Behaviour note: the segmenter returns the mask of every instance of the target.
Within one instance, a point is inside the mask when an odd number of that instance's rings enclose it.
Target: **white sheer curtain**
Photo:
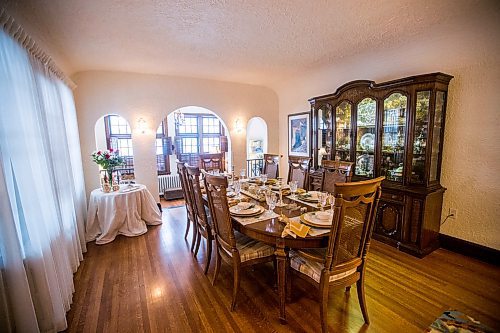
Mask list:
[[[72,301],[73,285],[73,275],[83,257],[81,253],[85,251],[84,230],[86,203],[77,124],[72,91],[51,73],[40,61],[32,57],[10,36],[0,29],[0,233],[0,310],[6,315],[0,315],[0,331],[40,332],[52,332],[64,330],[67,326],[65,317]]]

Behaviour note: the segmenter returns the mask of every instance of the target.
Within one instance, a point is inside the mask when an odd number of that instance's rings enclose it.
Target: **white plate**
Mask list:
[[[361,137],[360,142],[360,144],[361,148],[365,150],[372,151],[374,150],[375,136],[373,133],[366,133]]]
[[[298,199],[301,200],[311,202],[318,202],[318,192],[316,191],[310,191],[306,193],[301,195],[298,195]]]
[[[326,219],[320,219],[316,216],[316,212],[308,212],[300,216],[301,221],[304,223],[314,227],[325,228],[330,228],[332,224],[332,219],[330,214],[330,218]]]
[[[229,210],[232,215],[239,216],[252,216],[260,214],[264,212],[265,210],[262,206],[256,205],[251,208],[247,209],[241,209],[236,205],[231,207],[230,206]]]

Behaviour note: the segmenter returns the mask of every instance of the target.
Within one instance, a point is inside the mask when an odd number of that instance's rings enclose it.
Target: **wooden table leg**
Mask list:
[[[278,290],[280,310],[279,319],[282,324],[287,324],[286,317],[286,311],[285,307],[286,297],[286,256],[284,240],[281,238],[277,238],[275,255],[276,255],[278,275]]]

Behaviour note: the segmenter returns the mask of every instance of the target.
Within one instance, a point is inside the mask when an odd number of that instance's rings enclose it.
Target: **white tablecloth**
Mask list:
[[[98,189],[93,190],[90,196],[86,229],[86,242],[96,240],[96,244],[105,244],[113,241],[118,234],[129,236],[136,236],[141,235],[147,232],[147,225],[157,225],[162,223],[160,213],[156,202],[151,194],[144,185],[138,185],[134,190],[128,190],[127,185],[122,185],[122,190],[110,193],[105,193]]]

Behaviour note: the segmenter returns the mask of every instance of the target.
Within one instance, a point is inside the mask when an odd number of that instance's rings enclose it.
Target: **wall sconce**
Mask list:
[[[243,130],[243,124],[242,122],[239,118],[235,120],[235,125],[234,130],[235,128],[236,133],[241,133]]]
[[[138,124],[137,128],[140,133],[145,134],[147,130],[147,125],[146,121],[142,118],[139,118],[137,122]]]

